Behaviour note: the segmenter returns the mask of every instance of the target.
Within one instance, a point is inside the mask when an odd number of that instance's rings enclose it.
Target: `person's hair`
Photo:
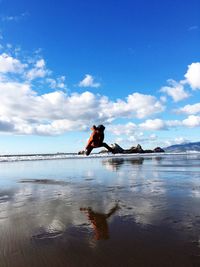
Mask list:
[[[97,128],[102,131],[106,130],[105,129],[104,125],[99,125]]]

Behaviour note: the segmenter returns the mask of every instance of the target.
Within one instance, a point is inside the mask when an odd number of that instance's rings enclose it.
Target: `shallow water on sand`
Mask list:
[[[45,161],[0,163],[0,267],[91,267],[96,267],[162,266],[200,266],[200,155],[166,155],[135,156],[127,157],[70,159]]]

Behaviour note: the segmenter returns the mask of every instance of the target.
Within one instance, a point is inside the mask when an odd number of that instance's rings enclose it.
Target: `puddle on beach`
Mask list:
[[[6,163],[0,163],[0,267],[60,267],[64,266],[77,267],[138,266],[182,266],[200,266],[200,155],[163,155],[143,157],[139,156],[121,158],[116,157],[110,158],[53,160],[49,161]]]

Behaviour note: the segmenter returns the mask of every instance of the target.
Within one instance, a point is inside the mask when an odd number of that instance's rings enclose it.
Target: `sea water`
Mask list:
[[[99,156],[94,155],[90,157],[69,155],[62,159],[30,160],[24,161],[14,160],[10,162],[5,160],[0,163],[0,267],[65,266],[73,267],[92,266],[110,266],[200,266],[200,154],[193,153],[185,154],[169,154],[165,154]]]

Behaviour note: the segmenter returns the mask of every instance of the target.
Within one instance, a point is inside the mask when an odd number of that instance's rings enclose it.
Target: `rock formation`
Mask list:
[[[120,153],[124,154],[139,153],[158,153],[165,152],[162,148],[158,147],[154,148],[156,149],[150,150],[151,149],[144,150],[140,144],[138,144],[135,148],[134,146],[129,149],[124,149],[117,144],[115,143],[116,144],[112,144],[111,146],[113,149],[115,154]],[[102,151],[102,152],[106,152],[104,151],[106,150]]]

